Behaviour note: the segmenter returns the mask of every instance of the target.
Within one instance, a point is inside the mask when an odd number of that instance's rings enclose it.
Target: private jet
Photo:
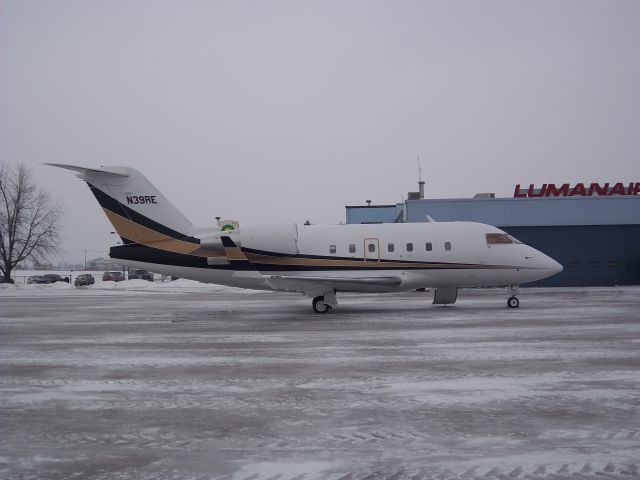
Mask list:
[[[47,164],[77,172],[77,176],[86,182],[122,241],[122,245],[110,247],[110,258],[131,267],[204,282],[258,290],[272,290],[302,293],[312,299],[313,311],[324,314],[337,306],[336,292],[384,293],[434,288],[433,304],[448,305],[456,302],[459,287],[508,286],[507,307],[519,307],[518,290],[520,284],[540,280],[562,271],[562,266],[551,258],[492,225],[470,222],[439,222],[331,225],[299,225],[295,223],[239,226],[239,222],[221,222],[206,228],[196,228],[140,171],[127,167],[109,167],[91,168],[62,164]]]

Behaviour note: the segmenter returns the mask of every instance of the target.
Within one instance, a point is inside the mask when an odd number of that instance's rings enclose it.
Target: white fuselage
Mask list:
[[[179,277],[246,288],[288,290],[280,285],[275,286],[266,279],[270,276],[304,277],[317,277],[319,273],[336,278],[385,277],[391,275],[402,278],[398,285],[381,285],[369,282],[356,282],[338,287],[343,291],[378,292],[407,290],[424,287],[459,287],[508,285],[525,283],[545,278],[561,271],[562,267],[551,258],[531,247],[520,243],[492,244],[487,243],[487,234],[505,234],[500,230],[489,225],[467,222],[415,223],[346,225],[304,225],[286,224],[245,226],[230,235],[256,267],[255,271],[239,271],[227,266],[219,268],[197,268],[124,260],[129,265]],[[216,234],[209,234],[208,246],[215,247]]]

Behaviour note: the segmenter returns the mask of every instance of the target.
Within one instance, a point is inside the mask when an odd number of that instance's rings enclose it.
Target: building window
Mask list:
[[[336,245],[330,245],[329,247],[329,251],[331,254],[335,254],[336,252]]]
[[[452,246],[451,242],[445,242],[444,245],[446,251],[451,251],[452,247]]]
[[[432,251],[432,244],[433,243],[429,242],[425,244],[426,250],[427,251]]]
[[[376,245],[373,243],[369,243],[368,246],[368,251],[371,253],[375,253],[376,251]]]
[[[413,243],[407,243],[406,246],[407,252],[412,252],[413,250]]]
[[[598,261],[590,261],[589,266],[591,268],[596,268],[600,266],[600,262]]]
[[[388,243],[388,252],[394,252],[395,248],[394,243]]]
[[[356,251],[356,245],[354,244],[350,244],[349,247],[349,253],[355,253]]]

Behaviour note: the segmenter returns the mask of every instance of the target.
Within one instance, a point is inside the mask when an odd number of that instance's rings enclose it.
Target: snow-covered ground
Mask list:
[[[312,314],[309,299],[297,295],[239,290],[183,280],[161,283],[135,280],[116,284],[99,280],[95,286],[77,289],[68,285],[0,285],[0,478],[199,479],[219,478],[260,480],[473,478],[580,479],[637,478],[640,461],[640,287],[521,290],[521,309],[506,309],[502,290],[463,290],[455,307],[433,307],[430,293],[379,295],[339,295],[340,306],[328,315]]]

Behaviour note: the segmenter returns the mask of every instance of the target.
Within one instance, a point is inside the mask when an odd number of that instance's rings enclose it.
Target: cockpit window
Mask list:
[[[505,233],[486,233],[486,241],[488,245],[505,244],[520,244],[521,242],[509,235]]]

